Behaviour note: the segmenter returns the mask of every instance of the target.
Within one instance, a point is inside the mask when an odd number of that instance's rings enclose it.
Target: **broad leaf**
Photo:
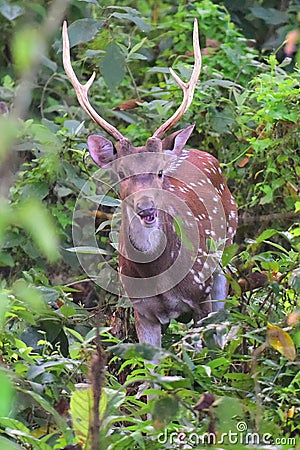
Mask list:
[[[0,426],[5,429],[5,433],[20,442],[25,444],[24,448],[29,448],[28,445],[36,450],[51,450],[51,447],[47,443],[43,442],[32,435],[31,434],[29,429],[21,422],[17,420],[6,417],[0,417]],[[12,442],[0,437],[0,448],[4,450],[14,450],[21,448]]]
[[[24,227],[27,232],[31,235],[36,244],[49,261],[53,262],[59,258],[58,247],[59,240],[53,220],[50,214],[42,204],[38,202],[35,198],[31,197],[27,201],[23,203],[19,210],[18,220],[20,225]]]
[[[273,236],[273,235],[277,233],[277,230],[273,229],[268,229],[263,232],[256,238],[256,242],[258,243],[262,243],[264,240],[268,239]]]
[[[99,6],[99,4],[97,0],[80,0],[78,1],[89,3],[94,4],[98,6]]]
[[[42,408],[53,416],[57,424],[61,430],[61,431],[66,432],[67,428],[67,425],[65,421],[50,403],[44,398],[39,394],[37,393],[26,389],[18,388],[19,391],[24,393],[32,397]]]
[[[5,372],[1,370],[0,375],[0,400],[1,398],[0,405],[0,416],[8,416],[11,410],[14,396],[14,393],[12,385],[10,380]]]
[[[121,205],[121,201],[120,199],[109,196],[103,195],[95,195],[91,196],[87,196],[86,198],[96,203],[96,204],[100,204],[104,206],[117,207],[118,207]]]
[[[14,258],[9,253],[5,252],[0,252],[0,267],[2,266],[13,267],[14,265]]]

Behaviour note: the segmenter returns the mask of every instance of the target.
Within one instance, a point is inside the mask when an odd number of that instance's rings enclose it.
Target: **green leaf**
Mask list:
[[[212,375],[215,376],[223,376],[224,372],[229,368],[230,364],[227,358],[223,357],[219,357],[212,360],[207,363],[207,367],[208,365],[212,371]]]
[[[117,207],[118,207],[121,205],[121,201],[120,199],[109,196],[103,195],[95,195],[91,196],[87,196],[86,198],[96,203],[96,204],[100,204],[104,206]]]
[[[142,31],[146,33],[147,33],[153,29],[153,27],[142,19],[136,15],[134,15],[130,13],[120,13],[116,12],[111,15],[119,19],[124,20],[124,19],[127,20],[131,21]]]
[[[46,151],[54,152],[55,149],[60,149],[61,144],[55,133],[47,126],[43,124],[33,124],[30,128],[30,129],[33,134],[34,139],[41,143],[43,146],[43,151],[48,150]]]
[[[31,235],[35,243],[50,262],[56,261],[59,257],[58,246],[59,242],[57,232],[52,218],[50,214],[42,204],[32,197],[27,201],[23,202],[19,209],[18,213],[19,224],[24,227],[27,232]]]
[[[111,231],[109,234],[110,244],[114,249],[118,250],[119,234],[117,231]]]
[[[114,42],[110,42],[106,48],[105,56],[101,59],[100,64],[100,70],[109,89],[112,91],[121,83],[125,75],[125,56],[118,45]]]
[[[175,417],[178,411],[179,405],[177,398],[171,396],[167,396],[160,399],[156,401],[154,407],[152,411],[153,420],[153,424],[156,429],[159,429],[168,425],[171,419]]]
[[[0,330],[4,327],[6,316],[6,312],[8,311],[10,304],[10,294],[7,292],[4,291],[0,292]]]
[[[27,183],[23,188],[21,193],[21,197],[25,199],[30,198],[28,197],[33,197],[37,198],[41,200],[45,198],[49,193],[49,184],[45,182],[41,181],[37,182]]]
[[[83,18],[85,19],[80,19],[74,22],[68,27],[68,31],[70,43],[70,48],[71,48],[79,44],[87,42],[92,40],[101,28],[102,23],[98,20],[87,18]]]
[[[174,217],[173,223],[175,230],[176,233],[181,240],[183,242],[187,249],[192,250],[194,249],[194,246],[190,239],[189,239],[185,230],[185,223],[181,217],[179,216],[175,216],[177,217]]]
[[[63,316],[67,318],[69,317],[73,317],[76,313],[76,309],[70,306],[64,305],[62,307],[61,305],[60,311]]]
[[[45,303],[39,290],[34,286],[29,285],[24,279],[19,279],[14,282],[13,286],[13,291],[16,297],[22,300],[30,310],[38,314],[46,313],[49,311],[48,307]]]
[[[267,186],[262,186],[261,190],[266,194],[261,198],[259,203],[262,205],[272,203],[273,201],[274,190],[273,187],[266,185]]]
[[[256,6],[258,7],[254,7],[250,8],[251,13],[256,17],[263,20],[264,21],[268,24],[273,25],[279,25],[279,24],[287,22],[288,18],[287,13],[273,8],[267,8]]]
[[[286,331],[279,327],[268,323],[267,326],[267,341],[272,347],[283,355],[287,360],[294,361],[296,358],[296,352],[295,345],[290,335]]]
[[[71,396],[70,403],[70,412],[72,419],[74,432],[78,439],[82,442],[88,442],[89,428],[90,418],[92,410],[92,402],[93,400],[92,391],[90,388],[79,391],[79,390],[73,392]]]
[[[5,252],[0,252],[0,267],[2,266],[13,267],[14,265],[14,260],[12,256],[9,253]]]
[[[70,404],[70,411],[73,423],[73,427],[76,435],[83,443],[88,441],[89,432],[90,418],[92,414],[93,406],[93,392],[91,388],[79,390],[73,392],[71,397]],[[101,420],[104,415],[107,405],[107,397],[105,389],[101,389],[101,396],[99,408],[99,414]]]
[[[98,6],[99,6],[99,4],[97,0],[80,0],[78,1],[89,3],[94,4]]]
[[[7,153],[10,149],[12,144],[15,140],[17,134],[22,126],[21,121],[14,118],[10,116],[0,116],[0,164],[4,159]],[[1,198],[1,216],[2,214],[2,209],[3,201]]]
[[[86,246],[80,246],[82,247],[78,247],[68,248],[66,249],[67,251],[76,253],[85,254],[93,254],[98,255],[100,254],[112,256],[112,252],[110,252],[104,249],[96,247]]]
[[[42,295],[46,303],[50,304],[58,300],[59,296],[60,295],[58,291],[52,288],[44,286],[37,286],[38,291],[41,292]]]
[[[45,52],[45,42],[40,36],[37,28],[26,26],[28,27],[22,28],[18,28],[16,29],[12,43],[12,52],[15,66],[19,73],[26,72],[24,71],[29,70],[37,59],[40,59]]]
[[[14,397],[14,391],[10,380],[4,370],[1,370],[0,373],[0,416],[8,416],[12,408],[12,405]]]
[[[7,450],[21,450],[21,448],[20,446],[5,438],[1,436],[0,437],[0,448]]]
[[[214,410],[214,415],[217,419],[217,430],[220,434],[224,432],[225,442],[227,444],[228,437],[231,430],[236,430],[237,422],[241,422],[237,418],[243,418],[243,410],[242,403],[239,399],[228,397],[224,397],[219,400],[218,405]]]
[[[122,357],[124,359],[130,359],[139,358],[144,359],[149,361],[158,360],[163,358],[170,354],[162,349],[157,348],[151,345],[142,343],[144,344],[125,344],[117,345],[110,347],[110,351],[117,355]]]
[[[235,120],[233,112],[231,107],[225,105],[224,109],[215,108],[211,108],[210,111],[210,124],[213,129],[218,133],[227,133],[229,132],[231,127],[235,124]]]
[[[0,198],[0,208],[1,212],[0,217],[0,246],[2,243],[2,241],[4,234],[6,228],[12,219],[13,215],[12,209],[8,203],[4,198]],[[0,129],[0,134],[1,132],[1,127]]]
[[[25,444],[27,449],[30,443],[30,448],[34,448],[36,450],[51,450],[52,447],[36,438],[32,436],[29,429],[23,424],[20,421],[6,417],[0,417],[0,426],[5,428],[5,433],[15,439]],[[5,447],[0,447],[6,450],[11,448],[12,450],[21,448],[16,446],[15,447],[11,447],[5,445]],[[1,437],[0,439],[0,445],[2,442]],[[13,444],[10,440],[11,444]]]
[[[298,271],[296,270],[293,272],[291,278],[290,283],[292,288],[300,295],[300,272],[298,268]]]
[[[1,417],[0,420],[0,424],[3,428],[7,428],[16,430],[21,431],[24,433],[28,433],[30,432],[28,428],[23,424],[17,420],[7,417]]]

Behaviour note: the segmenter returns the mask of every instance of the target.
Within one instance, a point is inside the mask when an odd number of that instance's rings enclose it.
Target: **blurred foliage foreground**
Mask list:
[[[76,201],[83,188],[92,198],[96,191],[92,175],[96,169],[86,152],[86,137],[97,129],[79,108],[73,91],[62,69],[60,28],[67,2],[54,2],[49,13],[43,1],[10,3],[2,0],[0,4],[1,37],[0,98],[0,203],[0,336],[0,447],[4,449],[108,449],[215,448],[242,449],[247,448],[300,449],[300,386],[299,353],[300,342],[299,195],[300,158],[299,145],[299,77],[297,47],[299,36],[296,2],[260,2],[250,1],[229,13],[222,4],[206,0],[195,2],[127,2],[110,3],[91,0],[69,2],[68,18],[74,66],[81,80],[87,80],[94,69],[98,73],[90,94],[96,109],[137,145],[143,144],[149,135],[181,102],[181,93],[170,76],[168,67],[172,66],[186,79],[192,67],[191,31],[194,16],[200,23],[203,69],[192,106],[183,118],[181,127],[193,122],[197,124],[190,145],[210,152],[218,157],[239,206],[240,226],[235,244],[224,252],[223,261],[231,287],[226,309],[201,321],[196,328],[173,322],[164,334],[163,351],[136,344],[132,323],[123,307],[128,305],[127,299],[96,288],[77,262],[75,250],[93,255],[94,248],[74,248],[72,236],[91,233],[84,219],[96,211],[97,251],[103,258],[96,266],[96,276],[106,279],[105,261],[116,267],[115,235],[111,212],[118,201],[110,195],[100,202],[91,201],[80,217],[72,217]],[[283,36],[277,49],[264,53],[255,47],[255,31],[265,26],[270,32],[267,48],[273,36]],[[155,358],[160,361],[154,372],[147,361]],[[143,400],[146,393],[157,394],[148,404]],[[239,32],[232,18],[240,25],[247,37]]]

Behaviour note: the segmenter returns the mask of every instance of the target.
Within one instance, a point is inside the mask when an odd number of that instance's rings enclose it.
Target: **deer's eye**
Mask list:
[[[124,179],[125,177],[125,173],[122,171],[118,171],[118,175],[120,179]]]
[[[163,174],[163,170],[159,170],[157,174],[158,177],[161,178],[162,178]]]

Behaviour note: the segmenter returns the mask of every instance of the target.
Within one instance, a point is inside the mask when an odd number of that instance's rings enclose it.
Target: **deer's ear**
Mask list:
[[[100,135],[90,135],[87,140],[88,149],[92,158],[99,167],[104,167],[116,158],[117,155],[114,152],[114,147],[111,141]]]
[[[171,154],[178,156],[181,154],[194,128],[195,124],[193,124],[181,130],[176,132],[165,138],[162,142],[163,149],[166,153]]]

